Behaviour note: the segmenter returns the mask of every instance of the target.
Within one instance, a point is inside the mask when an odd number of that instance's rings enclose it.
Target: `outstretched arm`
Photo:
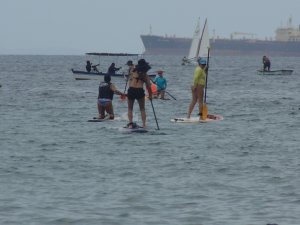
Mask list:
[[[112,83],[111,88],[111,89],[115,94],[120,95],[125,95],[126,97],[126,94],[118,90],[117,89]]]
[[[148,75],[146,75],[146,82],[145,80],[146,87],[148,91],[149,95],[149,99],[152,99],[152,92],[150,79]]]

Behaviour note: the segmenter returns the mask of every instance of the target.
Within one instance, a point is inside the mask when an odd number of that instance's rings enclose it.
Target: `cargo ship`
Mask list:
[[[275,32],[275,39],[265,39],[267,40],[256,39],[254,34],[250,33],[235,32],[230,35],[230,38],[224,38],[214,37],[210,38],[211,54],[216,55],[227,55],[232,56],[237,55],[258,55],[281,56],[293,56],[300,57],[300,24],[296,29],[292,24],[292,18],[289,18],[287,25],[277,28]],[[188,54],[192,39],[193,38],[184,38],[173,36],[166,36],[152,35],[150,31],[150,34],[144,35],[140,35],[145,49],[144,54],[151,55],[180,55],[185,56]]]

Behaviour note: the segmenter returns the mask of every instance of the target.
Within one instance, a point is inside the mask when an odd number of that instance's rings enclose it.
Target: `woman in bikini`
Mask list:
[[[146,121],[145,102],[145,98],[144,83],[149,93],[149,99],[152,99],[152,92],[150,86],[151,86],[149,77],[146,72],[152,68],[149,65],[144,59],[139,59],[138,63],[133,71],[129,76],[129,80],[128,85],[129,86],[127,95],[128,103],[128,118],[129,122],[127,126],[130,128],[134,128],[136,125],[133,121],[133,109],[135,98],[138,102],[141,114],[142,124],[143,122],[143,128],[146,128]]]
[[[104,82],[101,82],[99,86],[98,97],[97,106],[99,114],[99,119],[104,119],[105,117],[105,112],[109,115],[109,119],[113,120],[114,118],[114,113],[112,101],[113,101],[113,97],[115,93],[119,95],[124,95],[124,93],[123,93],[118,90],[117,89],[114,84],[111,83],[111,78],[109,75],[105,75],[104,78]]]

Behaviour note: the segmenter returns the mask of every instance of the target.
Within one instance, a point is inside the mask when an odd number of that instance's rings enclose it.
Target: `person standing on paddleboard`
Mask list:
[[[270,60],[267,56],[263,56],[262,60],[263,64],[263,71],[270,71],[271,64]]]
[[[205,87],[206,75],[207,66],[206,65],[207,63],[205,59],[201,58],[199,58],[197,62],[198,62],[198,64],[194,72],[194,81],[192,87],[191,85],[192,96],[192,100],[189,106],[187,117],[188,118],[190,118],[195,105],[198,101],[198,106],[200,114],[201,117],[201,114],[203,105],[204,87]]]
[[[129,75],[133,72],[134,66],[134,65],[132,60],[128,60],[126,64],[128,67],[128,75]]]
[[[126,64],[124,64],[128,66],[128,71],[126,77],[124,74],[125,82],[126,80],[124,91],[125,94],[127,86],[129,77],[130,75],[133,71],[135,66],[134,65],[132,60],[128,60]],[[121,95],[121,100],[126,100],[126,96],[125,95]]]
[[[127,93],[128,105],[128,118],[129,122],[127,125],[128,128],[134,128],[133,117],[133,111],[134,101],[137,100],[138,102],[141,114],[142,124],[143,122],[143,128],[146,128],[146,122],[145,101],[145,97],[144,84],[145,84],[149,94],[149,99],[152,99],[152,92],[151,88],[150,79],[147,73],[151,68],[148,63],[144,59],[140,59],[134,69],[132,73],[130,73],[129,78],[128,84],[129,88]]]
[[[112,102],[114,93],[118,94],[119,95],[124,95],[124,93],[123,93],[118,90],[117,89],[114,84],[111,83],[111,76],[109,75],[105,75],[104,78],[104,82],[101,82],[99,86],[98,97],[97,106],[99,115],[99,119],[104,119],[105,117],[105,110],[109,115],[109,119],[114,119],[114,112]]]

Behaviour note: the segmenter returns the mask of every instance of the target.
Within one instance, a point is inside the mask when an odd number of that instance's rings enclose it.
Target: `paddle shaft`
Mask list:
[[[123,93],[125,94],[127,87],[129,75],[129,73],[126,80],[125,78],[126,81],[124,91]],[[126,74],[125,77],[126,79]]]
[[[151,104],[153,112],[155,119],[157,127],[157,130],[160,130],[157,119],[156,115],[153,104],[152,99],[150,99]]]
[[[178,100],[173,96],[172,96],[167,90],[166,93],[175,100]]]
[[[210,49],[211,48],[208,48],[208,52],[207,65],[206,77],[205,88],[204,103],[206,103],[207,90],[208,76],[209,63]]]
[[[209,64],[209,54],[210,48],[208,48],[208,52],[207,67],[205,73],[206,71],[205,88],[205,93],[204,100],[202,108],[202,113],[201,118],[202,120],[206,120],[208,115],[208,108],[206,104],[207,88],[207,83]]]

